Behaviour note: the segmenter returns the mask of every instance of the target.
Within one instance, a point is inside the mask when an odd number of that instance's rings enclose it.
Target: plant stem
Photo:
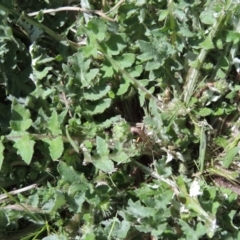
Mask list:
[[[126,77],[135,88],[140,90],[144,93],[146,98],[149,99],[151,99],[157,103],[158,108],[162,111],[163,111],[162,106],[161,108],[162,102],[160,101],[154,96],[144,87],[138,82],[138,80],[133,77],[118,65],[118,63],[109,55],[107,53],[102,46],[101,46],[99,42],[98,45],[100,49],[101,52],[107,60],[111,63],[113,67],[115,66],[122,75]]]
[[[184,95],[184,101],[187,106],[192,96],[196,85],[197,85],[199,76],[199,73],[207,54],[209,51],[209,49],[205,49],[203,48],[200,52],[195,62],[197,63],[196,66],[192,67],[189,69],[187,74],[185,87],[183,95]],[[219,14],[219,15],[212,27],[212,28],[207,38],[209,37],[212,41],[213,38],[216,34],[223,20],[225,19],[226,15],[225,11],[223,9]]]
[[[49,13],[53,13],[63,11],[74,11],[88,13],[93,13],[109,21],[110,21],[114,22],[115,20],[109,17],[101,11],[99,10],[93,10],[84,8],[76,7],[70,7],[66,6],[68,7],[62,7],[54,9],[49,9],[33,12],[28,14],[28,16],[35,16],[39,14],[41,11],[44,14]]]

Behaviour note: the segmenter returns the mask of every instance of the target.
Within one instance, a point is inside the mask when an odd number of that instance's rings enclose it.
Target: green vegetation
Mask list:
[[[124,0],[83,0],[79,1],[43,0],[0,0],[0,239],[17,240],[41,239],[48,240],[94,240],[117,239],[121,240],[158,239],[240,239],[239,169],[240,133],[239,129],[240,63],[238,46],[240,41],[240,5],[238,0]]]

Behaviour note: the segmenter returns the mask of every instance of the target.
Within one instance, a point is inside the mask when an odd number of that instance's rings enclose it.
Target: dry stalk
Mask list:
[[[9,197],[9,195],[15,195],[19,193],[21,193],[27,191],[28,191],[37,187],[37,184],[33,184],[31,185],[30,185],[26,187],[19,189],[8,192],[8,194],[1,194],[0,197],[0,201],[5,199]]]
[[[97,10],[93,10],[77,7],[72,7],[66,6],[68,7],[62,7],[54,9],[49,9],[33,12],[28,14],[28,16],[32,17],[38,15],[41,11],[43,14],[59,12],[64,11],[75,11],[87,13],[91,13],[96,14],[105,19],[109,21],[110,21],[114,22],[115,20],[109,17],[104,13],[101,11]]]

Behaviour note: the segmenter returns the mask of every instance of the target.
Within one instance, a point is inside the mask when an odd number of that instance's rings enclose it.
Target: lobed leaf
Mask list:
[[[53,161],[54,160],[58,160],[61,156],[63,152],[64,149],[62,137],[60,136],[59,136],[55,138],[48,140],[50,139],[43,139],[44,142],[48,143],[49,147],[50,155]]]
[[[27,164],[30,164],[31,162],[34,151],[34,149],[35,141],[31,140],[31,138],[29,134],[27,133],[22,133],[22,137],[19,139],[15,140],[15,144],[13,146],[17,149],[17,153],[21,156],[23,161]]]
[[[48,128],[51,132],[54,135],[58,135],[62,133],[61,128],[60,130],[60,125],[58,120],[58,116],[56,111],[55,108],[52,112],[52,114],[50,118],[48,120]]]
[[[31,126],[32,122],[31,118],[30,117],[30,111],[22,106],[22,105],[16,102],[16,100],[14,100],[12,104],[12,115],[11,119],[10,124],[11,129],[14,131],[24,132],[25,131]]]

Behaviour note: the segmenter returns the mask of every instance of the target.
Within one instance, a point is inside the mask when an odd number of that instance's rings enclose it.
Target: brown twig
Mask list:
[[[143,142],[147,142],[148,138],[145,133],[144,130],[141,129],[137,127],[132,126],[130,129],[131,132],[134,133],[138,134],[141,139]]]

